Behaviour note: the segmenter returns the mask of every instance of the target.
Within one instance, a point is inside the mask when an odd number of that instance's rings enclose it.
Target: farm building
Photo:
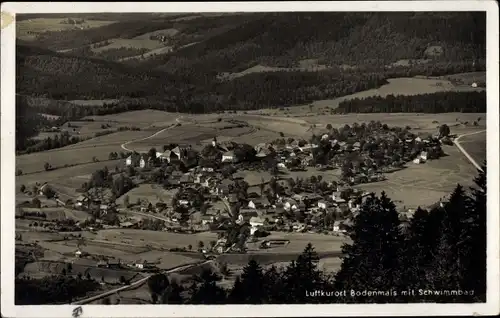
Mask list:
[[[141,156],[137,153],[133,153],[128,157],[126,159],[126,165],[129,166],[135,166],[139,165],[140,157]]]
[[[283,204],[283,209],[284,207],[285,211],[295,211],[299,209],[298,203],[294,200],[293,199],[289,199]]]
[[[229,163],[237,161],[233,151],[226,151],[222,156],[222,162],[229,162]]]
[[[321,201],[318,201],[318,208],[322,209],[326,209],[328,206],[329,205],[327,201],[323,200],[319,200]]]
[[[143,155],[142,154],[139,162],[139,166],[140,168],[144,168],[148,166],[150,162],[150,157],[149,159],[148,155],[144,154]]]
[[[258,229],[264,225],[264,221],[262,218],[258,217],[251,217],[249,221],[250,225],[251,225],[251,229],[250,234],[253,235]]]
[[[88,198],[82,195],[78,196],[75,203],[75,207],[80,208],[88,202]]]
[[[161,158],[164,162],[165,160],[170,163],[172,161],[179,160],[180,158],[176,153],[170,150],[166,150],[161,156]]]
[[[213,222],[214,220],[214,216],[212,215],[206,215],[201,217],[202,224],[205,225]]]

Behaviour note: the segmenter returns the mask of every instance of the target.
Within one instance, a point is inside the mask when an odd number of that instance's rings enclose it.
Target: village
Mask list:
[[[321,135],[313,135],[309,141],[290,138],[281,138],[265,144],[252,145],[229,142],[218,142],[216,137],[199,151],[190,145],[167,144],[161,152],[153,148],[147,153],[134,152],[123,154],[124,166],[113,171],[106,168],[95,172],[90,181],[82,184],[81,193],[76,199],[63,202],[47,183],[40,185],[34,194],[55,200],[57,205],[87,211],[92,217],[84,221],[65,220],[53,222],[43,222],[43,214],[26,212],[31,208],[40,208],[40,199],[36,198],[17,207],[20,211],[16,217],[39,219],[29,225],[44,231],[59,232],[92,231],[114,228],[165,231],[188,234],[204,232],[217,233],[217,239],[204,243],[200,241],[198,246],[177,246],[170,251],[190,252],[197,251],[209,258],[215,254],[230,253],[246,253],[254,250],[271,249],[275,246],[287,246],[287,239],[265,239],[272,232],[294,232],[341,236],[345,235],[368,192],[361,189],[363,184],[384,180],[386,174],[405,168],[406,164],[421,164],[444,155],[441,144],[450,142],[449,129],[439,129],[439,133],[420,136],[413,134],[408,128],[390,127],[379,122],[346,125],[338,129],[330,127]],[[156,195],[156,199],[139,198],[131,200],[133,191],[147,185],[171,196]],[[141,263],[127,265],[142,270],[153,270],[154,266]],[[413,210],[408,208],[400,211],[401,221],[407,221]],[[100,258],[99,266],[111,266],[116,260]],[[79,247],[75,253],[76,257],[88,257]],[[113,152],[110,157],[119,155]],[[263,175],[260,179],[254,175]]]

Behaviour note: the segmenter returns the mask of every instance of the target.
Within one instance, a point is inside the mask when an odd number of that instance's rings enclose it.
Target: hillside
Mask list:
[[[465,13],[455,14],[439,13],[271,13],[260,16],[255,20],[179,51],[169,56],[159,56],[144,63],[153,66],[158,66],[167,69],[176,69],[186,62],[191,66],[201,67],[205,64],[218,71],[237,71],[258,63],[268,66],[289,67],[297,65],[299,60],[308,59],[319,59],[322,63],[331,65],[352,64],[385,65],[403,59],[420,59],[429,57],[440,60],[455,61],[467,60],[485,57],[485,14]],[[432,46],[442,47],[443,53],[439,56],[430,56],[426,50]]]
[[[17,93],[24,95],[39,95],[55,99],[87,99],[118,98],[123,96],[138,97],[149,95],[153,91],[157,92],[162,90],[163,85],[168,85],[174,83],[170,78],[161,74],[129,67],[119,64],[97,59],[92,59],[66,54],[62,54],[29,46],[17,45],[16,65],[17,69],[16,75]]]
[[[389,78],[421,75],[436,76],[475,71],[485,71],[485,15],[481,13],[260,13],[216,16],[201,16],[190,19],[158,15],[128,20],[105,16],[112,24],[81,30],[50,31],[38,34],[33,41],[20,41],[17,46],[17,94],[42,97],[58,100],[117,99],[117,103],[97,108],[79,108],[78,113],[101,114],[148,108],[197,113],[236,109],[244,110],[305,104],[318,100],[333,98],[380,86]],[[164,50],[152,44],[158,34],[170,34],[166,42],[172,49]],[[150,40],[137,49],[132,43]],[[48,114],[61,115],[59,110],[51,110]],[[149,57],[133,58],[134,53]],[[260,64],[250,72],[243,71]],[[67,49],[66,53],[53,51]],[[148,49],[159,53],[149,54]]]

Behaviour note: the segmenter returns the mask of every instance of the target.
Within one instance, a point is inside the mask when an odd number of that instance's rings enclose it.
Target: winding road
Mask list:
[[[160,130],[153,134],[147,137],[133,140],[125,142],[126,143],[121,144],[121,148],[127,151],[132,152],[133,152],[133,150],[126,147],[127,145],[132,143],[135,142],[146,140],[154,137],[165,131],[175,128],[178,125],[173,125],[171,126],[170,126]],[[181,118],[184,116],[181,116],[175,119],[175,120],[177,124],[180,124],[181,122]]]
[[[486,132],[486,130],[482,130],[480,131],[476,131],[476,132],[459,135],[458,137],[453,140],[453,142],[457,147],[467,158],[478,170],[482,171],[482,169],[481,167],[472,157],[460,144],[459,141],[462,137],[464,137],[481,133]]]

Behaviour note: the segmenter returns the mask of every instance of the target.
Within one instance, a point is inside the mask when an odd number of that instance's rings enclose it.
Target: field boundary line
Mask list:
[[[121,143],[121,148],[124,150],[131,152],[134,151],[126,147],[129,144],[135,142],[146,140],[156,136],[157,135],[167,130],[169,130],[176,127],[176,125],[174,125],[162,129],[147,137],[134,140],[128,141],[122,144]],[[175,119],[176,123],[180,124],[180,119],[184,116],[181,116]]]
[[[475,132],[460,135],[455,139],[453,141],[453,142],[457,147],[466,157],[478,170],[483,171],[481,167],[464,148],[460,145],[459,140],[463,137],[464,137],[485,132],[486,132],[486,130],[483,130]]]

